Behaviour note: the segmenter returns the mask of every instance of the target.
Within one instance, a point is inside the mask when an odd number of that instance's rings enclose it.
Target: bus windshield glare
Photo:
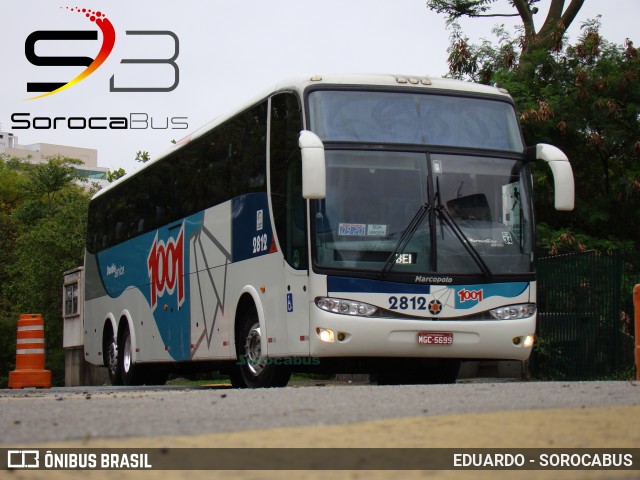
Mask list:
[[[310,95],[312,127],[326,143],[327,189],[326,199],[313,203],[314,261],[316,267],[334,270],[340,269],[422,275],[426,273],[495,275],[526,274],[532,272],[533,225],[530,207],[529,171],[522,159],[523,149],[513,108],[509,103],[473,98],[381,92],[317,91]],[[372,116],[361,129],[353,119],[341,129],[335,117],[343,108],[332,95],[343,98],[343,104],[348,104],[354,95],[362,100],[343,112],[366,117],[365,110]],[[450,117],[448,125],[440,126],[437,141],[428,122],[420,123],[421,114],[436,103],[439,117]],[[481,135],[472,129],[466,130],[465,121],[476,116],[483,119],[486,126],[493,125],[493,134]],[[424,151],[405,151],[386,142],[424,145]],[[467,152],[471,148],[519,152],[513,155],[491,154],[485,151],[477,155]],[[355,148],[330,143],[347,140],[365,143]],[[397,122],[389,118],[395,112],[405,114],[404,121]],[[445,141],[443,135],[450,128],[457,136]],[[456,111],[460,115],[460,126],[454,129]],[[334,112],[333,121],[325,122],[323,116]],[[448,142],[455,145],[451,150],[441,147]],[[430,138],[440,146],[431,150]],[[411,123],[406,116],[412,114],[416,116]],[[386,108],[387,115],[375,116]],[[411,102],[414,108],[407,108],[405,102]],[[376,143],[375,149],[365,146]]]

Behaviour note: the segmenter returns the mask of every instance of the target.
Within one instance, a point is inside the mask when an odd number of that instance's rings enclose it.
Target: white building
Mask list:
[[[11,133],[0,131],[0,154],[5,154],[9,156],[25,159],[33,163],[37,163],[46,162],[48,157],[59,155],[65,157],[77,159],[84,163],[76,167],[79,172],[80,176],[87,179],[87,185],[91,186],[92,183],[96,183],[103,187],[108,185],[107,176],[108,168],[97,166],[97,150],[63,145],[44,143],[39,143],[27,145],[22,145],[18,144],[18,137]]]

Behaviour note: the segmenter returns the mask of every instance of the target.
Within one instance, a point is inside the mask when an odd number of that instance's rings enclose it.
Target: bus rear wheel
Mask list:
[[[118,367],[122,380],[122,385],[140,385],[141,383],[140,373],[141,368],[133,363],[132,344],[130,332],[128,327],[125,327],[120,336],[118,344]]]
[[[104,363],[108,370],[108,373],[111,384],[115,386],[122,385],[122,379],[118,363],[118,347],[116,338],[111,334],[104,338],[103,348],[104,356]]]
[[[241,320],[236,338],[236,351],[238,360],[235,368],[231,375],[232,386],[239,388],[259,388],[282,387],[286,386],[291,375],[291,370],[287,366],[271,363],[268,358],[262,356],[261,345],[262,334],[257,313],[255,307],[251,307]]]

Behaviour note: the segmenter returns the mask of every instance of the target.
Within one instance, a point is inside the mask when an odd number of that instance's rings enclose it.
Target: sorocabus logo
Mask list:
[[[40,41],[98,41],[98,30],[47,30],[35,31],[28,36],[25,42],[25,55],[28,61],[36,66],[82,66],[86,67],[79,75],[67,82],[27,82],[27,92],[45,92],[26,100],[34,100],[54,94],[74,86],[96,71],[110,55],[114,47],[116,39],[116,33],[113,25],[103,12],[77,7],[65,7],[71,12],[81,14],[91,22],[95,23],[102,33],[102,44],[96,58],[85,56],[41,56],[36,53],[36,43]],[[178,86],[179,80],[179,69],[176,62],[179,52],[179,41],[177,35],[170,31],[163,30],[127,31],[125,35],[136,35],[153,36],[163,35],[170,36],[174,41],[174,51],[172,57],[165,59],[122,59],[120,64],[163,64],[168,65],[172,68],[173,82],[169,87],[116,87],[114,75],[110,77],[109,92],[170,92]]]
[[[37,66],[86,66],[85,70],[69,82],[27,82],[27,92],[47,92],[29,99],[35,99],[50,95],[68,88],[82,81],[101,66],[110,54],[114,46],[116,37],[113,25],[102,12],[83,8],[72,8],[66,7],[69,11],[80,13],[86,16],[90,21],[95,23],[101,30],[103,37],[102,45],[98,54],[95,59],[88,57],[74,57],[64,56],[44,57],[38,56],[35,52],[35,46],[38,41],[45,40],[71,41],[86,40],[98,40],[98,32],[93,30],[72,31],[68,30],[36,31],[28,36],[25,43],[25,55],[30,62]]]
[[[173,294],[177,287],[177,308],[181,307],[185,299],[184,278],[184,222],[176,239],[170,238],[166,243],[163,241],[158,241],[158,233],[156,232],[155,238],[148,256],[148,272],[150,283],[151,309],[155,310],[157,303],[157,299],[166,293]]]

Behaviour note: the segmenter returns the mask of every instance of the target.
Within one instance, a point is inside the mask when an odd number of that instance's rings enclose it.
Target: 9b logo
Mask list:
[[[100,28],[104,37],[100,50],[95,58],[83,56],[39,56],[35,51],[36,43],[40,41],[98,41],[98,32],[94,30],[85,30],[77,31],[69,30],[35,31],[28,36],[25,42],[25,56],[30,63],[36,66],[83,66],[87,68],[69,82],[27,82],[27,92],[45,93],[28,99],[38,99],[64,90],[80,82],[100,67],[109,56],[115,44],[116,36],[114,27],[102,12],[85,9],[66,7],[71,11],[83,14]],[[173,83],[165,87],[136,87],[116,86],[115,74],[110,77],[109,92],[170,92],[177,88],[179,81],[179,68],[176,62],[179,54],[179,40],[176,34],[167,30],[152,30],[146,31],[132,30],[125,33],[129,36],[169,36],[173,41],[173,55],[169,58],[135,59],[121,59],[120,64],[157,64],[169,66],[173,77]]]

